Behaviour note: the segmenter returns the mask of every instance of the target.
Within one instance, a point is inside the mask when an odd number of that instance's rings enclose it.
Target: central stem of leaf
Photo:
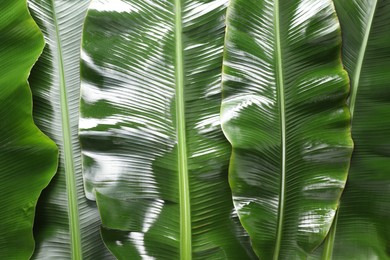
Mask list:
[[[187,149],[186,138],[185,108],[184,85],[184,69],[183,54],[182,31],[182,11],[181,0],[175,0],[175,45],[176,59],[175,63],[176,103],[176,116],[178,155],[179,190],[180,212],[180,259],[190,260],[192,256],[191,212],[190,207],[190,198],[188,174]]]
[[[282,62],[281,44],[280,19],[279,0],[275,0],[274,5],[274,14],[275,38],[274,36],[275,42],[276,78],[277,89],[280,111],[281,137],[281,165],[280,188],[279,199],[278,220],[277,227],[276,242],[274,252],[274,259],[277,260],[279,257],[281,245],[282,236],[283,232],[284,210],[285,206],[285,197],[286,169],[286,132],[285,109],[285,103],[284,82]]]

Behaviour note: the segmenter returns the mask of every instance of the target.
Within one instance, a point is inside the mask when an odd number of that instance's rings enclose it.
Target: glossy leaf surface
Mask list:
[[[250,235],[254,250],[261,259],[303,259],[323,241],[331,225],[346,180],[352,145],[350,134],[349,115],[346,103],[348,92],[348,77],[341,64],[340,57],[341,40],[339,26],[332,3],[327,0],[295,0],[291,1],[265,0],[232,0],[228,10],[226,44],[223,73],[222,127],[233,148],[230,165],[229,178],[234,200],[241,222]]]
[[[70,1],[54,0],[30,0],[29,5],[31,12],[44,34],[46,41],[46,46],[42,55],[33,70],[29,79],[34,97],[34,119],[40,128],[56,142],[60,149],[60,162],[56,176],[42,195],[38,205],[34,233],[37,245],[33,259],[110,259],[110,255],[100,237],[100,219],[95,203],[87,200],[84,194],[81,166],[81,154],[78,139],[78,131],[80,84],[80,56],[81,34],[83,21],[89,0],[74,0]]]
[[[343,61],[351,80],[351,92],[349,103],[352,115],[352,135],[355,145],[347,184],[341,200],[335,232],[328,238],[323,251],[323,259],[362,259],[390,259],[390,132],[390,2],[383,0],[367,0],[351,1],[335,0],[336,10],[340,20],[343,37]]]
[[[114,1],[94,0],[91,4],[84,27],[82,59],[82,94],[80,130],[88,197],[96,198],[102,219],[104,241],[118,259],[246,259],[254,256],[248,245],[247,236],[239,223],[235,213],[227,180],[227,173],[230,148],[221,131],[219,114],[221,98],[220,88],[226,0],[186,1],[170,1],[118,0]]]
[[[42,35],[28,12],[26,0],[0,1],[0,135],[0,259],[27,259],[32,255],[34,247],[33,232],[33,225],[36,203],[41,192],[47,185],[55,173],[57,162],[58,151],[54,143],[39,130],[34,124],[32,116],[32,97],[27,81],[31,68],[38,58],[43,49],[44,43]]]

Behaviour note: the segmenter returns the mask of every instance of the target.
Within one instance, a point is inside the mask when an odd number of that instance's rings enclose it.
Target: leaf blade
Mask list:
[[[338,201],[345,183],[352,143],[349,132],[349,116],[345,103],[348,92],[347,76],[341,65],[339,57],[341,44],[338,25],[332,5],[330,1],[295,1],[287,3],[276,1],[245,1],[237,0],[231,2],[228,13],[223,79],[222,127],[233,148],[229,177],[235,203],[241,222],[251,237],[253,248],[260,258],[271,259],[304,258],[321,243],[331,225]]]
[[[93,1],[87,16],[84,33],[82,70],[83,84],[81,135],[86,174],[90,183],[90,197],[96,197],[103,223],[102,233],[106,244],[117,257],[121,259],[128,255],[137,259],[150,257],[172,259],[190,257],[198,259],[207,257],[248,258],[253,257],[248,246],[244,232],[237,223],[226,178],[229,146],[225,140],[219,126],[220,83],[224,26],[222,22],[227,1],[206,1],[199,3],[180,1],[181,9],[174,0],[149,2],[141,1],[116,1],[121,8],[105,5],[106,1]],[[185,185],[179,183],[188,178],[191,220],[191,244],[183,243],[180,226],[185,226],[180,195]],[[181,165],[187,157],[188,163],[188,177],[180,178],[186,171]],[[106,55],[107,46],[110,46],[110,53]],[[114,213],[114,207],[122,214]],[[181,40],[177,37],[181,30]]]
[[[0,3],[0,31],[1,35],[0,52],[1,61],[0,68],[0,112],[1,126],[0,133],[2,137],[0,141],[0,180],[1,184],[0,193],[1,209],[2,213],[0,217],[0,259],[27,259],[32,255],[34,248],[34,241],[32,231],[36,204],[42,190],[47,186],[54,174],[57,162],[58,150],[54,143],[37,128],[32,119],[32,98],[27,79],[31,69],[42,51],[44,44],[43,37],[41,33],[28,12],[26,1],[21,0],[17,1],[4,1]]]
[[[81,156],[78,138],[78,128],[80,84],[79,67],[80,56],[79,52],[80,46],[82,24],[89,1],[68,1],[30,0],[29,6],[34,18],[37,22],[44,34],[47,44],[41,57],[31,73],[30,80],[34,97],[34,118],[43,131],[55,141],[60,149],[60,163],[56,176],[43,194],[39,202],[34,230],[37,246],[33,259],[44,259],[48,257],[58,257],[66,259],[110,259],[110,254],[105,248],[100,237],[100,221],[96,206],[85,198],[81,168]]]
[[[352,122],[352,134],[355,144],[348,181],[340,203],[335,236],[327,239],[327,242],[333,245],[332,259],[390,259],[389,251],[390,231],[388,222],[390,205],[388,201],[389,169],[388,159],[390,155],[387,150],[389,143],[388,133],[390,128],[389,113],[390,108],[389,104],[388,85],[390,79],[387,72],[390,67],[390,59],[389,52],[390,48],[388,32],[390,28],[389,5],[386,1],[358,1],[352,2],[334,1],[341,25],[343,36],[343,61],[346,69],[350,74],[352,90],[350,101],[350,108],[353,115]],[[314,253],[313,258],[322,252],[322,247]]]

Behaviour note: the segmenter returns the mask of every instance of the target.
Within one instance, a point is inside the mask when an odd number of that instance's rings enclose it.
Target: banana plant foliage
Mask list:
[[[68,1],[54,0],[29,0],[29,6],[33,16],[43,32],[46,40],[46,46],[42,55],[33,69],[29,79],[34,97],[34,119],[40,128],[57,143],[60,151],[59,166],[55,177],[48,187],[43,193],[38,204],[34,229],[34,234],[36,241],[36,248],[32,259],[110,259],[110,254],[104,246],[100,237],[100,219],[95,203],[87,200],[84,194],[81,166],[81,154],[78,139],[78,131],[80,84],[80,50],[82,26],[89,0],[74,0]]]
[[[231,150],[220,128],[221,74],[226,0],[168,0],[145,1],[141,0],[93,0],[84,25],[82,57],[82,89],[80,135],[88,198],[96,199],[102,220],[102,235],[105,243],[118,259],[250,259],[255,257],[250,248],[248,236],[240,225],[234,209],[227,179],[228,162]]]
[[[351,80],[351,91],[349,102],[352,118],[352,135],[355,145],[347,184],[341,199],[338,216],[322,250],[323,259],[390,259],[390,137],[390,90],[390,1],[368,0],[351,1],[335,0],[336,10],[340,20],[343,37],[343,61]]]
[[[0,253],[0,259],[28,259],[32,254],[34,249],[33,226],[35,209],[39,195],[48,184],[55,173],[57,162],[58,150],[55,144],[34,125],[32,114],[32,96],[27,81],[31,68],[36,61],[42,51],[44,44],[43,36],[29,14],[25,0],[0,1],[0,119],[1,123],[0,132]]]
[[[228,9],[223,74],[222,128],[233,147],[230,164],[229,177],[234,203],[241,221],[250,236],[254,250],[261,259],[305,259],[325,238],[331,226],[346,179],[352,148],[350,133],[350,117],[346,103],[348,92],[348,77],[342,66],[340,58],[341,39],[339,26],[331,0],[293,0],[289,1],[267,0],[232,0]]]

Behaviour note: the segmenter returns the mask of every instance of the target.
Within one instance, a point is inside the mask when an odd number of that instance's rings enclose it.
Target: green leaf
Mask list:
[[[71,259],[109,259],[109,252],[104,246],[100,237],[100,219],[95,203],[88,201],[84,194],[81,166],[81,154],[78,139],[80,80],[79,70],[81,37],[83,21],[89,1],[74,0],[70,1],[52,0],[30,0],[29,5],[33,15],[44,34],[47,43],[42,56],[34,68],[30,77],[31,86],[34,97],[34,119],[40,128],[56,142],[60,149],[60,162],[56,176],[42,195],[38,205],[34,234],[37,242],[36,249],[33,259],[46,259],[50,258]]]
[[[351,94],[349,100],[352,117],[352,135],[355,145],[347,184],[341,200],[337,223],[333,228],[335,233],[327,239],[325,247],[318,251],[323,253],[323,259],[390,259],[390,136],[390,93],[389,89],[390,81],[390,1],[374,0],[346,1],[335,0],[336,10],[340,20],[343,37],[343,61],[351,80]]]
[[[0,1],[0,119],[1,123],[0,132],[0,213],[0,259],[27,259],[32,255],[34,248],[33,232],[32,232],[36,203],[41,192],[47,185],[55,173],[57,163],[58,151],[54,143],[39,130],[34,124],[32,116],[32,98],[27,79],[31,69],[42,51],[44,44],[43,38],[41,33],[28,12],[26,0],[15,0],[13,1]]]
[[[106,244],[118,259],[137,259],[153,257],[159,259],[246,259],[254,256],[249,246],[248,238],[238,221],[233,205],[227,179],[227,173],[230,148],[221,131],[219,114],[221,98],[220,88],[226,0],[180,1],[101,0],[92,2],[84,26],[82,58],[82,91],[80,131],[87,191],[89,198],[96,198],[103,225],[102,234]]]
[[[223,79],[222,127],[233,148],[229,174],[234,203],[241,221],[251,238],[253,247],[258,256],[263,259],[303,259],[323,241],[332,223],[341,193],[345,184],[352,147],[349,122],[350,118],[346,104],[348,92],[348,77],[341,64],[340,57],[341,40],[339,26],[331,0],[294,0],[290,1],[266,0],[232,0],[228,10]]]

